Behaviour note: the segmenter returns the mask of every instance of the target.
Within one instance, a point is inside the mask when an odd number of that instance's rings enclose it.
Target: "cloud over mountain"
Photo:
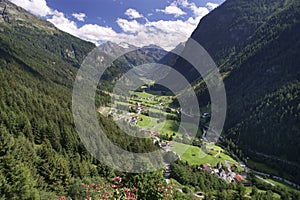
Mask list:
[[[170,50],[177,46],[178,43],[186,41],[198,24],[202,17],[209,13],[209,11],[217,6],[217,4],[207,3],[205,7],[198,6],[194,3],[187,0],[176,0],[170,3],[166,6],[162,8],[158,8],[154,11],[163,15],[173,15],[173,18],[168,19],[154,20],[149,20],[155,13],[141,13],[137,10],[132,8],[127,8],[123,13],[123,17],[121,16],[115,20],[121,31],[114,29],[111,25],[105,26],[94,23],[89,23],[85,21],[89,13],[75,12],[67,14],[49,7],[46,0],[9,0],[12,2],[24,8],[34,14],[45,18],[57,27],[62,30],[85,40],[93,42],[97,44],[101,41],[125,42],[130,43],[136,46],[143,46],[152,44],[160,46],[168,50]],[[124,15],[128,17],[128,19],[123,19]],[[81,22],[81,26],[76,22]],[[145,17],[147,15],[149,19]]]

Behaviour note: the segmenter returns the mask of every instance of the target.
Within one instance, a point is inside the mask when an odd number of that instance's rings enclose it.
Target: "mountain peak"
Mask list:
[[[0,0],[0,15],[1,13],[0,19],[0,23],[6,23],[6,24],[14,27],[17,26],[21,26],[33,29],[37,29],[42,30],[49,32],[60,32],[53,24],[30,13],[24,9],[14,4],[7,0]]]

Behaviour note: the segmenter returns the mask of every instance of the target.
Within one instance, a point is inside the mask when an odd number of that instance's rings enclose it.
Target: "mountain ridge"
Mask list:
[[[300,40],[299,35],[300,27],[299,23],[300,11],[299,1],[289,0],[267,1],[227,0],[223,5],[217,8],[201,20],[191,37],[204,47],[215,61],[223,77],[227,94],[228,106],[227,118],[225,123],[224,132],[225,139],[232,140],[251,158],[262,161],[275,169],[283,168],[285,164],[271,159],[265,160],[254,152],[271,155],[290,162],[300,163],[295,153],[300,151],[296,144],[299,142],[300,128],[299,104],[299,79],[300,75],[299,68],[299,47]],[[173,67],[181,72],[192,83],[200,101],[204,107],[210,99],[205,85],[199,74],[183,59],[177,58]],[[299,169],[295,168],[283,174],[290,179],[294,177],[300,177]],[[209,28],[213,22],[217,25]],[[231,147],[233,151],[236,147]]]

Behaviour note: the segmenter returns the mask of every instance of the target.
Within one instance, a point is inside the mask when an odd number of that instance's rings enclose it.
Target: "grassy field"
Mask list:
[[[137,95],[139,98],[147,98],[155,96],[154,95],[149,93],[143,92],[134,92],[133,94]]]
[[[249,196],[250,196],[250,195],[252,191],[252,187],[246,187],[246,195]],[[273,198],[276,199],[280,199],[281,196],[279,194],[275,193],[273,193]],[[258,192],[260,193],[264,193],[267,191],[258,189]]]
[[[295,188],[294,188],[287,184],[276,180],[270,179],[265,179],[268,181],[281,188],[283,188],[289,191],[299,191]]]
[[[160,130],[161,133],[170,135],[174,133],[179,134],[177,133],[178,129],[178,125],[172,120],[166,120],[162,123],[160,123],[153,127],[153,130]]]
[[[149,129],[151,130],[157,123],[157,119],[155,118],[154,118],[140,114],[139,113],[138,126],[142,128]]]
[[[223,149],[222,148],[217,146],[213,146],[214,151],[219,151],[220,149],[221,153],[218,156],[207,154],[200,148],[198,147],[175,142],[173,147],[171,149],[178,154],[181,155],[181,160],[186,161],[191,165],[198,165],[202,164],[207,163],[211,164],[212,166],[216,166],[218,162],[220,162],[221,161],[224,165],[224,161],[227,160],[231,162],[229,163],[237,163],[234,159],[227,155],[223,153]]]

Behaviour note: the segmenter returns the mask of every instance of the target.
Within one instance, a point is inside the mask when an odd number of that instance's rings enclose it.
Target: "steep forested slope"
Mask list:
[[[7,1],[1,1],[0,7],[7,6],[7,14],[4,18],[0,15],[0,150],[0,199],[58,199],[57,195],[67,195],[75,199],[83,199],[85,195],[82,186],[82,182],[89,183],[93,180],[99,182],[109,180],[115,175],[112,170],[104,166],[90,155],[81,142],[75,129],[71,110],[72,96],[72,87],[78,68],[85,57],[95,46],[58,30],[51,24],[30,14],[21,8]],[[110,139],[119,144],[123,148],[129,151],[151,151],[155,148],[151,140],[139,140],[125,135],[111,120],[99,116],[99,121],[102,126],[109,127],[106,132]],[[156,184],[163,181],[161,172],[144,175],[144,177],[153,177],[151,183],[156,190]],[[128,174],[127,180],[134,185],[138,182],[143,186],[138,175]],[[108,97],[103,94],[98,97],[98,104],[106,102]],[[148,190],[143,192],[144,197],[154,191],[150,186]]]
[[[199,42],[208,52],[216,62],[224,78],[228,101],[228,114],[225,125],[225,135],[236,143],[251,157],[261,158],[273,167],[282,169],[288,163],[292,169],[281,173],[288,173],[299,177],[298,168],[300,161],[296,154],[300,151],[298,144],[300,140],[299,92],[300,88],[299,80],[300,76],[299,66],[300,62],[300,39],[299,35],[300,29],[300,1],[288,0],[256,0],[252,1],[240,0],[227,0],[226,2],[202,19],[199,25],[192,35],[192,38]],[[178,59],[174,67],[186,76],[190,82],[194,82],[199,99],[204,105],[210,100],[204,83],[199,80],[200,75],[196,73],[194,69],[182,59]]]
[[[280,160],[285,160],[297,163],[299,168],[300,160],[296,153],[300,150],[297,144],[300,140],[300,126],[299,105],[300,81],[299,83],[300,72],[299,67],[300,61],[299,57],[300,41],[299,33],[300,29],[300,24],[298,20],[300,16],[300,8],[297,2],[286,2],[286,6],[269,17],[267,22],[261,26],[251,38],[249,44],[236,58],[224,64],[224,68],[228,67],[232,67],[230,74],[225,80],[227,90],[229,105],[228,120],[225,128],[228,130],[228,135],[238,141],[239,145],[251,156],[256,156],[253,153],[259,152],[279,158],[267,161],[274,167],[282,167]],[[298,178],[299,174],[297,168],[294,164],[292,170],[288,172],[292,174]]]

